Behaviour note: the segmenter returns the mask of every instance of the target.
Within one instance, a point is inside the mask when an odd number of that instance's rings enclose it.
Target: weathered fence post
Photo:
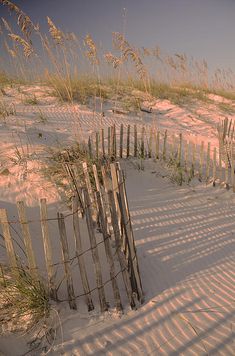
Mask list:
[[[130,154],[130,125],[128,125],[127,128],[127,142],[126,153],[126,157],[128,158]]]
[[[216,173],[217,159],[216,160],[217,156],[216,151],[216,147],[214,147],[213,158],[213,186],[215,186],[216,182]]]
[[[165,130],[164,137],[163,145],[163,149],[162,156],[163,160],[166,160],[166,156],[167,144],[167,130]]]
[[[0,222],[2,226],[3,235],[5,243],[5,245],[9,261],[9,264],[11,268],[14,273],[18,274],[17,261],[16,254],[15,254],[13,242],[10,230],[10,225],[9,225],[7,213],[5,209],[0,209]]]
[[[199,180],[202,180],[203,169],[204,157],[204,141],[201,142],[200,151],[200,156],[199,171]]]
[[[113,193],[111,190],[108,193],[109,203],[110,207],[111,217],[116,245],[116,250],[120,265],[122,273],[124,283],[129,301],[132,308],[135,308],[135,302],[133,297],[131,284],[130,281],[130,277],[128,271],[128,266],[123,253],[121,250],[121,239],[119,227],[115,205]]]
[[[89,237],[91,248],[92,255],[95,271],[96,277],[96,281],[98,292],[101,310],[101,312],[108,310],[108,307],[106,301],[102,276],[101,264],[100,263],[98,251],[95,234],[94,231],[92,218],[90,206],[90,201],[88,193],[86,188],[84,188],[83,191],[84,202],[85,208],[85,212],[87,225]]]
[[[102,152],[102,156],[105,157],[105,149],[104,134],[104,130],[102,127],[101,132],[101,140]]]
[[[63,261],[66,279],[68,295],[70,308],[76,310],[77,308],[76,301],[73,284],[72,277],[72,275],[70,267],[70,263],[68,245],[67,237],[64,219],[64,215],[63,214],[58,212],[57,215],[58,219],[58,223],[60,239],[62,251]]]
[[[49,234],[49,230],[47,221],[48,219],[46,200],[47,199],[40,199],[40,210],[41,224],[43,243],[45,258],[48,280],[49,289],[51,297],[55,300],[57,300],[57,294],[55,284],[55,275],[53,266],[53,262],[51,244]]]
[[[29,270],[32,277],[37,279],[38,278],[37,267],[31,239],[29,228],[27,221],[25,207],[23,200],[19,202],[17,202],[17,206],[18,212],[19,217],[23,235],[26,252],[27,258],[28,260]]]
[[[208,181],[210,176],[210,146],[211,146],[210,142],[208,142],[207,155],[206,171],[206,181]]]
[[[121,124],[120,129],[120,150],[119,155],[121,159],[123,156],[123,124]]]
[[[86,303],[88,307],[88,311],[94,310],[94,306],[92,301],[90,289],[87,274],[84,257],[83,254],[82,246],[82,242],[79,223],[78,214],[78,199],[77,197],[73,197],[72,205],[73,217],[73,226],[75,243],[76,255],[78,262],[81,279],[82,284],[85,296]]]
[[[97,200],[99,209],[99,213],[100,223],[102,231],[104,241],[105,249],[107,260],[109,264],[110,270],[110,277],[112,285],[116,307],[118,311],[122,311],[123,307],[122,306],[120,294],[116,278],[116,275],[114,261],[110,244],[110,237],[107,232],[108,231],[107,224],[107,218],[104,209],[104,204],[102,204],[102,200],[100,191],[96,193],[97,197]]]
[[[134,157],[137,157],[138,148],[137,137],[137,126],[135,123],[134,128]]]

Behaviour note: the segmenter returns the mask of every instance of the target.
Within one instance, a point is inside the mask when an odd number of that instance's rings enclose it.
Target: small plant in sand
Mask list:
[[[2,326],[2,330],[9,331],[28,331],[35,327],[41,320],[45,320],[49,315],[50,311],[49,295],[47,290],[42,281],[36,280],[31,277],[25,268],[19,268],[17,272],[4,271],[0,280],[0,321]]]
[[[29,105],[36,105],[38,104],[38,100],[36,96],[34,94],[33,96],[29,96],[27,97],[23,100],[24,104]]]
[[[0,119],[1,119],[5,122],[6,122],[6,118],[10,116],[11,115],[16,115],[16,111],[14,105],[9,105],[5,103],[0,101]]]
[[[46,124],[48,122],[48,118],[47,117],[42,111],[42,110],[39,109],[39,111],[37,115],[38,121],[40,123]]]
[[[179,161],[178,157],[178,153],[174,154],[172,154],[167,163],[168,168],[170,168],[170,180],[180,186],[185,182],[188,183],[190,182],[192,178],[194,173],[190,171],[188,175],[188,173],[185,168],[186,167],[183,167]]]

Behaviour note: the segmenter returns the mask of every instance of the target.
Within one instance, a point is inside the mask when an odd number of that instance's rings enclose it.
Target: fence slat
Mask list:
[[[233,190],[234,193],[235,191],[235,177],[234,172],[235,174],[234,169],[234,159],[233,144],[233,140],[231,140],[231,150],[230,155],[231,171],[231,183]]]
[[[0,209],[0,222],[2,226],[3,235],[5,243],[5,245],[9,261],[9,266],[14,270],[12,271],[18,273],[17,266],[17,261],[12,238],[10,230],[10,226],[8,222],[8,220],[7,211],[4,209]]]
[[[133,231],[131,221],[130,213],[129,209],[127,196],[126,192],[124,176],[122,171],[118,171],[119,183],[119,202],[121,214],[122,216],[124,229],[128,243],[129,253],[129,262],[133,267],[133,271],[136,283],[136,291],[139,297],[139,301],[143,302],[143,296],[142,285],[140,277],[138,262],[136,250],[134,240]]]
[[[37,268],[36,263],[35,256],[33,250],[31,238],[26,216],[25,206],[23,201],[19,201],[18,203],[17,201],[17,206],[19,218],[22,230],[24,241],[29,268],[30,273],[33,278],[38,278]]]
[[[121,227],[121,215],[119,207],[119,205],[116,193],[119,192],[119,187],[117,175],[116,166],[113,162],[112,164],[110,164],[111,175],[112,183],[112,188],[114,196],[115,205],[117,214],[118,222],[118,226]]]
[[[46,199],[40,199],[40,212],[41,224],[43,243],[45,258],[48,280],[49,289],[51,297],[55,300],[57,300],[57,294],[55,284],[55,275],[53,266],[53,262],[51,244],[49,234],[49,230],[47,221],[48,217],[46,201]]]
[[[127,128],[127,141],[126,154],[127,159],[130,155],[130,125],[128,125]]]
[[[89,135],[88,142],[88,150],[90,159],[92,159],[93,158],[92,147],[91,137]]]
[[[216,158],[217,156],[216,147],[214,147],[213,156],[213,186],[215,186],[216,182],[216,174],[217,162]]]
[[[141,135],[141,143],[140,152],[140,156],[141,158],[145,158],[145,146],[144,142],[145,134],[145,128],[146,127],[142,126]]]
[[[98,162],[99,156],[99,132],[96,132],[95,139],[96,137],[96,158]]]
[[[208,181],[210,176],[210,149],[211,145],[209,141],[208,143],[207,152],[207,156],[206,171],[206,181]]]
[[[149,143],[148,157],[151,158],[152,156],[152,148],[153,134],[153,129],[151,126],[150,130]]]
[[[121,159],[123,156],[123,124],[121,124],[120,129],[120,146],[119,155]]]
[[[111,154],[111,129],[112,128],[108,127],[108,154],[109,158]]]
[[[105,157],[105,149],[104,134],[104,130],[102,127],[101,132],[101,142],[102,152],[102,156]]]
[[[181,164],[182,152],[182,133],[180,133],[179,138],[179,142],[177,156],[177,164],[180,168]]]
[[[102,204],[102,198],[100,192],[97,192],[97,199],[99,210],[100,223],[104,241],[105,249],[107,260],[109,264],[110,270],[110,277],[112,285],[114,297],[116,304],[116,308],[118,311],[122,311],[123,309],[119,290],[116,278],[116,275],[114,261],[110,244],[110,238],[107,232],[108,231],[107,224],[107,219],[105,215],[104,206],[104,204]]]
[[[94,307],[91,296],[89,284],[87,274],[84,257],[82,253],[83,252],[82,247],[82,242],[79,223],[78,215],[77,213],[79,205],[78,202],[78,197],[74,196],[72,201],[73,221],[73,225],[75,244],[76,254],[78,262],[81,279],[82,284],[85,296],[86,303],[88,307],[88,311],[90,311],[94,309]]]
[[[63,214],[58,212],[57,215],[58,219],[58,223],[60,239],[62,252],[63,261],[66,279],[68,296],[70,308],[76,310],[77,308],[76,300],[74,290],[72,276],[70,265],[69,254],[67,237],[65,224],[64,220],[64,216]]]
[[[96,220],[97,210],[96,202],[94,193],[92,187],[90,177],[88,170],[87,162],[83,162],[82,167],[83,165],[83,169],[85,181],[86,185],[90,198],[92,206],[93,216],[94,220]]]
[[[167,130],[165,130],[164,137],[163,145],[163,149],[162,156],[163,160],[166,160],[167,144]]]
[[[134,128],[134,157],[137,157],[138,148],[137,137],[137,126],[135,123]]]
[[[204,141],[201,142],[200,151],[200,156],[199,171],[199,180],[202,180],[203,171],[204,155]]]
[[[158,129],[156,139],[156,159],[159,159],[160,157],[160,133]]]
[[[105,294],[102,277],[102,273],[101,266],[99,258],[98,250],[94,231],[92,218],[90,206],[90,201],[87,189],[83,188],[83,192],[85,207],[85,212],[86,218],[89,237],[91,247],[92,255],[94,266],[96,277],[96,283],[97,285],[100,304],[101,310],[103,312],[109,309],[108,308],[106,301]]]
[[[113,193],[110,189],[108,192],[109,203],[114,234],[116,245],[116,250],[121,269],[124,283],[129,301],[130,304],[133,309],[135,308],[135,302],[132,294],[132,290],[129,273],[128,272],[128,266],[123,253],[121,250],[121,239],[120,232],[118,224],[117,215],[116,211],[114,198]]]

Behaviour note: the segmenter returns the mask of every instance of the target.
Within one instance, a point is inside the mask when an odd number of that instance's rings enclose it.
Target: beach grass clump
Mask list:
[[[234,114],[235,112],[235,107],[233,106],[229,103],[228,103],[220,102],[222,103],[218,103],[217,105],[220,111],[221,111],[227,114]]]
[[[81,187],[85,185],[85,181],[83,167],[83,162],[87,162],[88,171],[90,178],[91,184],[95,189],[95,182],[92,165],[95,164],[97,168],[97,172],[100,180],[102,176],[101,171],[101,166],[106,164],[112,159],[107,157],[96,157],[96,155],[91,155],[89,151],[88,146],[84,144],[80,144],[76,143],[76,144],[66,147],[62,149],[49,149],[48,162],[47,167],[43,169],[43,174],[49,179],[57,185],[58,190],[62,197],[67,203],[70,207],[71,198],[78,189],[78,187]]]
[[[23,100],[25,101],[23,101],[25,105],[38,105],[38,103],[39,103],[37,98],[34,94],[33,96],[28,96]]]
[[[57,97],[63,102],[77,102],[81,104],[88,104],[91,98],[97,97],[104,100],[109,98],[110,90],[107,85],[101,85],[99,82],[98,84],[96,79],[89,76],[82,76],[76,79],[70,80],[66,78],[62,79],[56,76],[51,75],[48,81],[54,90],[53,94]]]
[[[0,120],[1,122],[1,118],[5,123],[8,116],[9,117],[11,115],[15,115],[16,113],[16,111],[14,105],[9,105],[2,101],[0,101]]]
[[[2,326],[2,332],[7,331],[23,331],[23,332],[31,330],[42,320],[44,320],[49,316],[50,310],[49,294],[47,289],[41,280],[32,278],[28,271],[24,268],[19,268],[17,272],[5,271],[0,281],[0,323]]]

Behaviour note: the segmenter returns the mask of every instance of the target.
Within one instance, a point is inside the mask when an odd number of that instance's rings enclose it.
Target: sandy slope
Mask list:
[[[133,225],[145,295],[145,303],[136,311],[126,310],[125,315],[120,318],[114,313],[103,315],[96,313],[89,315],[80,308],[78,312],[71,312],[62,304],[60,310],[60,321],[55,317],[58,328],[57,338],[49,353],[53,355],[180,355],[234,355],[235,349],[235,218],[235,195],[218,187],[214,188],[194,181],[190,186],[179,187],[172,183],[160,164],[146,162],[144,171],[140,171],[129,162],[123,163],[127,178],[127,190],[130,203]],[[137,117],[114,116],[111,112],[107,111],[104,118],[95,116],[88,108],[77,106],[73,107],[61,106],[51,99],[50,103],[43,102],[38,106],[26,106],[16,102],[17,116],[9,118],[7,124],[0,122],[0,161],[4,170],[7,166],[11,174],[0,175],[0,207],[10,206],[17,200],[24,198],[30,207],[37,205],[38,194],[47,194],[48,201],[56,206],[60,201],[54,186],[42,186],[47,183],[36,168],[43,161],[44,147],[68,142],[82,133],[89,134],[102,125],[129,123],[150,124],[155,121],[162,129],[167,128],[177,132],[186,129],[192,139],[199,136],[216,142],[215,124],[220,116],[215,114],[212,109],[200,109],[200,116],[166,102],[158,102],[156,106],[158,111],[152,116],[144,115]],[[5,355],[13,356],[22,355],[27,349],[25,337],[5,336],[0,338],[0,351]],[[18,143],[24,150],[28,149],[28,168],[26,177],[22,175],[23,165],[14,165],[9,159]],[[47,116],[47,123],[38,122],[38,108]],[[16,100],[17,92],[6,100]],[[37,350],[30,355],[38,355]],[[61,335],[60,322],[63,331]]]

